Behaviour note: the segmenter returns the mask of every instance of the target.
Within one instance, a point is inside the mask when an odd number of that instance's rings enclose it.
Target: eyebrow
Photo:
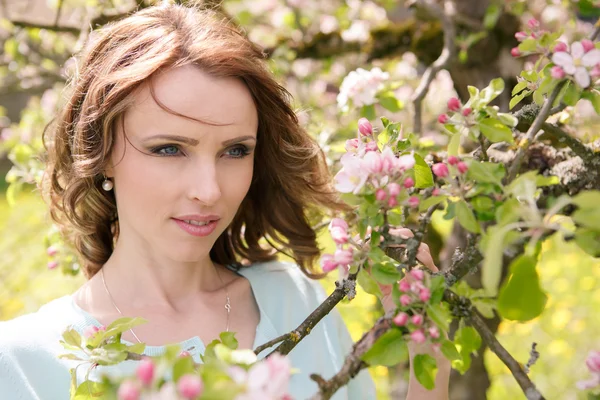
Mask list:
[[[195,146],[199,144],[198,140],[184,136],[176,135],[170,135],[163,134],[150,137],[143,141],[147,142],[153,140],[160,139],[173,141],[178,142],[192,146]],[[247,140],[251,140],[256,141],[255,137],[250,135],[246,135],[223,141],[221,145],[226,146]]]

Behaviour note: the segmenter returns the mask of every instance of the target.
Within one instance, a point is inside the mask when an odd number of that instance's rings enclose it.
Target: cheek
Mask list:
[[[222,195],[227,202],[239,205],[245,197],[249,190],[253,175],[253,160],[249,158],[238,162],[238,165],[229,165],[222,169],[221,174],[221,189]]]

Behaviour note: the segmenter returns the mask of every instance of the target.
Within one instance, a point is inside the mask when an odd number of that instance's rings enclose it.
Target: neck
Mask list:
[[[217,270],[218,266],[213,263],[208,254],[200,260],[192,262],[182,262],[158,256],[149,248],[128,246],[124,240],[119,240],[110,258],[103,266],[106,283],[110,293],[117,303],[124,304],[128,311],[144,309],[151,309],[158,312],[171,313],[180,313],[188,307],[190,303],[203,296],[210,295],[222,290],[226,279],[225,271]],[[143,249],[143,251],[128,251],[132,248]]]

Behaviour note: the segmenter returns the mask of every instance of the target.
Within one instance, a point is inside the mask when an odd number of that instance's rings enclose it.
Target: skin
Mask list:
[[[225,290],[230,293],[232,308],[230,329],[237,332],[241,347],[251,347],[259,313],[248,282],[222,266],[214,265],[209,256],[209,252],[216,240],[231,222],[249,189],[253,173],[253,162],[258,124],[257,110],[246,86],[239,79],[211,77],[194,66],[184,66],[163,73],[153,80],[155,95],[163,105],[181,114],[220,126],[193,121],[164,111],[152,98],[149,85],[145,85],[132,95],[134,102],[124,115],[125,138],[121,123],[117,128],[115,145],[106,175],[113,179],[120,224],[120,234],[113,253],[103,267],[107,285],[117,305],[126,316],[142,316],[150,321],[134,330],[140,339],[150,345],[159,345],[181,341],[197,335],[207,343],[226,327]],[[103,323],[119,317],[104,288],[98,273],[74,294],[75,302]],[[192,214],[220,216],[217,228],[208,237],[197,237],[185,232],[171,219]],[[176,135],[198,142],[186,144],[156,135]],[[198,315],[215,323],[208,327],[199,320]],[[137,342],[128,331],[123,338]],[[175,323],[177,330],[170,328]]]

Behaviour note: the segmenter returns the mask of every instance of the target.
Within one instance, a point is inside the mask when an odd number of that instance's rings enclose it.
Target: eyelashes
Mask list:
[[[177,157],[186,155],[182,151],[179,145],[173,144],[168,144],[159,146],[150,149],[151,154],[160,157]],[[247,146],[243,144],[239,144],[231,147],[223,153],[228,158],[237,159],[241,159],[251,154],[251,149]],[[226,155],[229,153],[233,153],[234,154]]]

